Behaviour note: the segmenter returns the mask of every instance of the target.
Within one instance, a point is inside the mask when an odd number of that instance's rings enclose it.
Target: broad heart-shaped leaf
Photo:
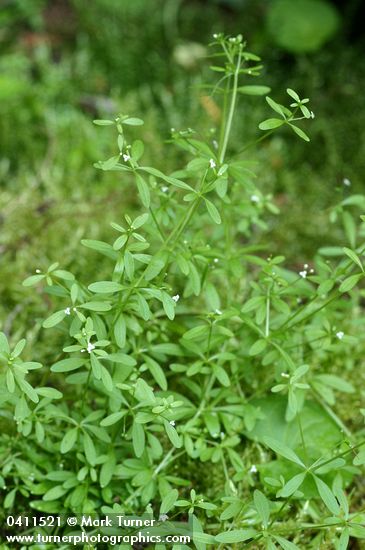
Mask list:
[[[295,451],[300,454],[302,447],[301,436],[297,421],[286,422],[285,417],[285,413],[287,405],[287,399],[276,394],[259,399],[252,400],[251,405],[258,408],[262,414],[263,418],[256,421],[254,428],[250,431],[246,431],[245,434],[248,438],[264,443],[264,438],[268,436],[283,443]],[[320,458],[324,454],[334,448],[343,439],[340,429],[322,408],[319,404],[308,400],[304,405],[301,411],[301,423],[308,453],[314,459]]]
[[[297,53],[313,52],[322,46],[322,44],[328,40],[336,30],[341,20],[334,4],[324,0],[277,0],[274,2],[270,2],[267,14],[267,26],[270,34],[278,45],[290,52]]]

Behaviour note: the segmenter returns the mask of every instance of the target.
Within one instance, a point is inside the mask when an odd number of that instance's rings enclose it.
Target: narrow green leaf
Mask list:
[[[78,428],[74,427],[76,428],[69,429],[64,436],[61,442],[60,447],[60,451],[63,455],[64,454],[70,451],[74,446],[76,442],[78,433]]]
[[[95,125],[104,126],[108,126],[115,125],[115,122],[111,120],[101,119],[97,119],[93,120],[93,122]]]
[[[259,516],[264,528],[267,528],[269,522],[270,514],[270,505],[268,500],[264,494],[258,490],[254,490],[254,503]]]
[[[51,370],[53,372],[67,372],[75,370],[83,366],[86,360],[83,358],[68,358],[59,361],[52,365]]]
[[[290,496],[295,493],[295,492],[302,484],[306,476],[305,472],[304,472],[294,476],[294,477],[290,479],[278,493],[278,497],[286,498]]]
[[[291,123],[289,124],[292,129],[299,137],[305,141],[309,142],[310,140],[310,138],[308,136],[302,129]]]
[[[100,423],[100,426],[105,427],[116,424],[118,422],[126,415],[127,411],[118,411],[120,412],[113,413],[104,418]]]
[[[221,217],[216,207],[212,202],[207,199],[205,199],[205,203],[209,214],[212,219],[216,224],[220,224],[221,222]]]
[[[68,491],[68,489],[66,489],[61,485],[52,488],[47,491],[43,496],[43,500],[46,501],[53,501],[58,500],[65,495]]]
[[[176,489],[172,489],[174,490],[169,491],[163,499],[161,503],[160,510],[160,514],[167,514],[173,507],[178,498],[179,493]]]
[[[257,531],[253,529],[232,529],[234,530],[227,531],[219,534],[215,536],[216,542],[221,543],[226,543],[224,544],[243,542],[253,538],[257,535]]]
[[[362,263],[358,255],[352,250],[346,247],[344,247],[343,250],[348,257],[356,264],[359,266],[362,271],[364,271]]]
[[[166,433],[174,447],[179,448],[182,446],[182,441],[176,430],[169,421],[165,420],[164,421],[164,425]]]
[[[101,368],[101,379],[103,384],[107,391],[112,392],[114,387],[112,378],[108,370],[102,365]]]
[[[88,433],[84,432],[83,437],[83,445],[86,458],[90,465],[93,466],[95,465],[97,456],[94,444],[91,438]]]
[[[348,277],[342,282],[339,288],[339,292],[344,293],[350,291],[360,280],[363,276],[362,274],[356,274]]]
[[[164,310],[167,316],[170,320],[173,320],[175,316],[175,310],[176,304],[175,302],[170,295],[163,291],[162,292],[162,302]]]
[[[56,312],[46,319],[42,324],[43,328],[50,328],[58,324],[65,318],[66,314],[64,310],[61,310]]]
[[[52,399],[60,399],[64,396],[61,392],[54,388],[48,387],[44,387],[40,388],[36,389],[37,394],[43,397],[49,398]]]
[[[121,121],[121,123],[124,124],[134,126],[139,126],[144,124],[144,122],[142,119],[134,117],[129,117]]]
[[[45,278],[45,275],[41,274],[37,274],[39,275],[34,275],[27,278],[22,282],[23,286],[27,287],[36,285],[38,283]]]
[[[126,343],[126,323],[123,314],[121,314],[118,318],[114,326],[114,336],[117,346],[122,349],[125,347]]]
[[[334,515],[338,515],[340,512],[340,508],[338,503],[334,495],[330,489],[324,481],[317,476],[313,476],[320,496],[322,500],[326,506]]]
[[[280,119],[275,118],[271,118],[265,120],[259,124],[259,129],[264,130],[268,130],[277,128],[281,126],[285,123],[285,121]]]
[[[293,462],[299,465],[304,468],[306,467],[301,460],[292,449],[287,446],[281,442],[277,440],[270,437],[264,437],[264,443],[269,447],[276,453],[284,457],[288,460]]]
[[[89,285],[88,289],[93,292],[98,293],[112,293],[117,292],[123,289],[122,285],[116,282],[110,281],[99,281],[101,282],[96,282]]]
[[[99,302],[96,301],[92,302],[87,302],[77,306],[80,308],[83,308],[89,310],[99,312],[110,311],[112,307],[110,303],[106,302]]]
[[[132,432],[132,439],[134,451],[136,456],[138,457],[142,456],[145,446],[145,433],[142,425],[136,422],[133,423]]]
[[[297,545],[278,535],[273,535],[274,539],[278,542],[283,549],[284,550],[300,550],[298,546]]]
[[[249,95],[261,96],[270,93],[271,89],[267,86],[259,85],[244,85],[246,86],[242,86],[238,87],[237,91],[244,94]]]
[[[260,354],[267,346],[267,340],[262,338],[262,339],[257,340],[250,348],[249,351],[249,355],[254,356]]]
[[[148,185],[144,179],[140,174],[136,173],[135,175],[138,192],[142,203],[146,208],[149,208],[150,204],[150,193]]]

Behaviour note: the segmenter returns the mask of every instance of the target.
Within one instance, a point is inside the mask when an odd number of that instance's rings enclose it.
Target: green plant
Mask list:
[[[322,250],[321,254],[344,256],[336,263],[317,255],[313,269],[306,264],[297,272],[286,267],[284,256],[270,256],[270,220],[279,213],[272,197],[262,193],[246,150],[284,125],[305,141],[310,139],[297,123],[314,117],[304,101],[289,87],[290,107],[283,106],[267,96],[268,106],[277,114],[258,125],[264,133],[254,143],[236,147],[241,156],[229,157],[231,132],[239,95],[267,95],[267,86],[246,84],[246,79],[260,75],[260,59],[247,51],[241,36],[214,35],[214,70],[220,78],[211,91],[222,102],[222,126],[206,139],[193,130],[172,130],[171,141],[192,159],[170,175],[143,163],[144,142],[130,137],[144,121],[122,113],[113,120],[95,120],[96,124],[117,131],[117,154],[95,166],[120,176],[126,189],[135,182],[143,211],[111,224],[117,235],[113,243],[84,239],[83,245],[110,261],[109,278],[89,283],[54,264],[46,271],[39,270],[23,282],[28,288],[45,282],[45,292],[61,304],[42,324],[46,330],[56,326],[63,347],[51,353],[46,367],[28,360],[24,339],[11,350],[5,335],[1,340],[1,398],[5,412],[1,460],[4,483],[8,488],[3,508],[19,512],[30,506],[37,511],[55,514],[63,512],[141,514],[146,510],[160,517],[190,518],[195,548],[239,548],[243,547],[295,549],[330,541],[336,548],[346,549],[350,537],[365,538],[362,510],[352,511],[346,493],[364,460],[361,433],[351,432],[335,409],[337,392],[354,393],[354,387],[342,378],[343,365],[350,371],[361,351],[362,339],[347,334],[361,335],[363,328],[359,310],[360,292],[352,290],[365,276],[353,209],[363,206],[363,197],[345,200],[333,210],[332,221],[343,220],[348,247]],[[27,373],[36,369],[42,377]]]

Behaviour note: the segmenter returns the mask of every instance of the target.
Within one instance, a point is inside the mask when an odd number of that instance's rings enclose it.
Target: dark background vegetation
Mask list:
[[[294,266],[309,261],[318,245],[337,243],[336,225],[328,226],[324,212],[349,191],[362,192],[365,154],[364,73],[364,37],[361,30],[365,12],[362,1],[286,0],[3,0],[0,10],[0,226],[0,290],[1,294],[0,319],[5,331],[24,331],[25,322],[31,337],[36,331],[36,322],[50,306],[44,298],[21,287],[21,281],[38,267],[43,268],[62,258],[62,267],[90,275],[102,272],[104,266],[79,245],[81,238],[109,238],[111,220],[118,221],[135,202],[134,190],[122,184],[119,176],[94,170],[93,161],[115,154],[114,138],[107,129],[93,127],[92,118],[108,118],[119,112],[141,116],[146,121],[142,131],[147,157],[167,173],[178,167],[179,154],[170,148],[163,150],[171,127],[182,129],[189,126],[203,132],[215,124],[219,111],[200,85],[212,79],[206,55],[212,32],[242,33],[250,49],[263,58],[266,67],[259,83],[270,85],[275,100],[284,100],[286,86],[309,98],[316,117],[310,127],[311,142],[307,145],[285,131],[259,146],[249,154],[260,161],[258,172],[263,192],[273,194],[282,214],[271,219],[272,251],[285,254]],[[258,123],[270,114],[263,98],[248,98],[236,115],[232,153],[259,134]],[[351,190],[343,184],[344,177],[351,181]]]

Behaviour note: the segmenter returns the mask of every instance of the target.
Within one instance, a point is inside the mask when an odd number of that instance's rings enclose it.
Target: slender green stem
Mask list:
[[[265,330],[265,337],[268,338],[270,333],[270,288],[269,286],[267,290],[266,303],[266,311]]]
[[[225,130],[222,147],[220,152],[219,159],[219,163],[222,164],[224,160],[232,125],[235,108],[236,104],[238,83],[238,79],[240,70],[241,62],[241,51],[239,51],[236,67],[233,78],[233,86],[230,107],[227,122],[225,126]]]

